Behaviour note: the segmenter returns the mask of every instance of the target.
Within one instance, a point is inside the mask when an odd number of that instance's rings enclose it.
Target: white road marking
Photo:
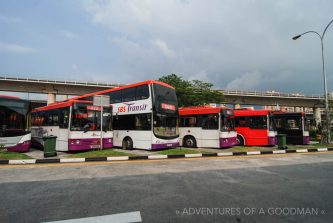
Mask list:
[[[216,155],[221,156],[233,156],[233,153],[231,152],[225,152],[223,153],[219,153]]]
[[[118,161],[129,160],[129,157],[127,156],[117,156],[119,157],[115,156],[113,157],[107,157],[107,161]]]
[[[60,159],[60,163],[64,163],[79,162],[85,162],[85,158],[62,158],[64,159]]]
[[[73,219],[56,221],[48,222],[46,223],[92,223],[90,222],[99,223],[129,223],[142,222],[140,211],[135,211],[137,212],[132,212],[124,213],[109,215],[100,216],[83,218]]]
[[[284,154],[287,152],[284,150],[273,150],[273,154]]]
[[[318,148],[317,150],[320,152],[324,151],[328,151],[328,149],[326,148]]]
[[[248,150],[247,155],[259,155],[262,153],[259,151],[249,151]]]
[[[185,154],[185,157],[188,158],[202,157],[202,154],[200,153],[198,154]]]
[[[169,157],[166,155],[150,155],[149,154],[148,159],[166,159]]]
[[[19,164],[17,165],[22,164],[35,164],[36,162],[36,160],[34,159],[28,159],[24,160],[9,160],[9,164]]]

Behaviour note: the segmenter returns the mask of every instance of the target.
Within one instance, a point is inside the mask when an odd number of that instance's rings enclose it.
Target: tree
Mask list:
[[[163,76],[158,80],[173,86],[176,90],[179,106],[194,106],[207,104],[212,103],[220,103],[224,101],[224,97],[221,91],[212,90],[213,84],[205,82],[199,80],[187,81],[182,78],[182,77],[175,74]]]

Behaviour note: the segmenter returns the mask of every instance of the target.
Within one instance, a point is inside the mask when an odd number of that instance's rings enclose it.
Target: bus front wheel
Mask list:
[[[235,140],[237,140],[237,144],[235,145],[240,146],[244,146],[244,142],[243,138],[239,135],[237,135],[237,139]]]
[[[183,143],[184,147],[193,148],[197,147],[196,146],[196,142],[195,138],[191,136],[188,136],[184,138]]]
[[[127,138],[123,139],[122,144],[122,148],[128,150],[133,149],[133,142],[131,138],[129,137],[125,137]]]

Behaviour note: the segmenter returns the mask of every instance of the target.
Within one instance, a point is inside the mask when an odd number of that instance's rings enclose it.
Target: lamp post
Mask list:
[[[324,83],[324,92],[325,104],[326,122],[326,135],[327,133],[326,141],[323,143],[329,143],[331,142],[331,138],[330,131],[331,133],[330,125],[329,112],[328,99],[327,84],[326,71],[325,67],[324,48],[324,44],[323,42],[324,36],[328,28],[333,22],[333,20],[328,23],[321,36],[318,32],[314,31],[308,31],[293,37],[292,39],[295,40],[308,33],[313,33],[317,35],[320,39],[321,43],[322,63],[322,68]]]

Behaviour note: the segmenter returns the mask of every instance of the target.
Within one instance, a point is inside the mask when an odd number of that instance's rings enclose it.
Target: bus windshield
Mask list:
[[[153,85],[154,96],[153,100],[154,106],[153,127],[153,131],[156,137],[164,139],[173,139],[179,137],[178,120],[178,104],[176,94],[174,89],[158,84]]]
[[[157,84],[154,84],[154,100],[155,110],[160,113],[166,113],[177,114],[178,112],[178,105],[177,98],[175,90],[165,86]]]
[[[234,114],[232,110],[222,110],[221,115],[221,126],[220,131],[233,131],[235,126],[235,121]]]
[[[19,132],[17,131],[23,131],[27,130],[28,126],[28,122],[29,102],[21,100],[16,100],[4,98],[0,98],[0,135],[4,137],[9,136],[13,133],[13,136],[18,134]]]
[[[101,113],[100,108],[95,106],[84,104],[75,104],[73,107],[72,118],[71,127],[71,131],[99,131],[101,127]],[[103,107],[103,131],[109,131],[112,129],[111,122],[112,124],[111,108],[107,107]]]
[[[154,117],[154,124],[153,131],[156,136],[163,139],[170,139],[177,138],[179,135],[178,121],[178,117],[176,116],[172,116],[164,114],[155,114]]]

